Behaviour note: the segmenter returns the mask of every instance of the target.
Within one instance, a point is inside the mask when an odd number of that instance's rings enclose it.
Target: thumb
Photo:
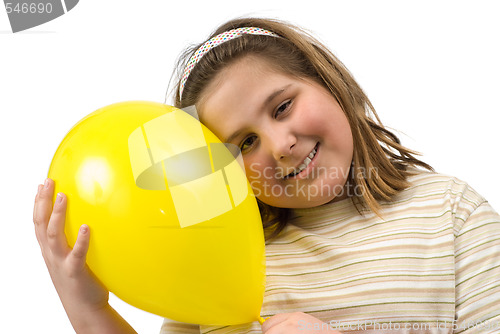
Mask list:
[[[89,226],[84,224],[80,227],[76,242],[70,254],[71,260],[75,268],[79,268],[85,265],[86,257],[89,246],[90,235],[90,231]]]

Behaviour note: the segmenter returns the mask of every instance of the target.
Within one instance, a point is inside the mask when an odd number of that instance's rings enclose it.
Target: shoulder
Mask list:
[[[414,174],[408,178],[410,186],[399,194],[394,198],[395,202],[407,200],[408,201],[436,203],[440,201],[452,206],[455,210],[459,206],[469,206],[474,209],[486,201],[484,197],[474,190],[467,182],[456,177],[444,174],[416,169],[411,170]]]
[[[484,197],[480,195],[477,191],[466,182],[456,177],[440,173],[420,170],[411,170],[415,173],[408,178],[410,186],[395,196],[391,202],[386,202],[382,206],[390,210],[394,210],[411,214],[416,212],[425,215],[431,215],[438,219],[440,217],[451,222],[455,230],[460,229],[464,222],[468,220],[471,215],[481,207],[493,211]]]

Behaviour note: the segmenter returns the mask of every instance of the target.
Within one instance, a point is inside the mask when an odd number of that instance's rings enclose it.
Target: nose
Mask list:
[[[296,143],[296,138],[288,129],[281,127],[273,127],[268,134],[268,140],[271,153],[276,161],[282,161],[286,159],[292,155],[294,147]]]

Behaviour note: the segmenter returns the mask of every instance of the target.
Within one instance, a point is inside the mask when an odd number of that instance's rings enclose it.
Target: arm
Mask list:
[[[170,334],[179,333],[186,334],[199,334],[201,333],[199,325],[192,324],[179,322],[165,318],[162,325],[160,332],[160,334]]]
[[[488,202],[482,202],[479,206],[470,208],[469,211],[457,209],[457,219],[455,226],[455,274],[456,286],[455,317],[456,321],[453,325],[454,333],[497,333],[500,329],[500,284],[498,280],[500,276],[500,217],[491,207]],[[471,192],[465,191],[464,194]]]
[[[70,321],[76,332],[80,334],[87,333],[137,333],[108,303],[109,292],[98,280],[86,265],[86,256],[89,244],[90,232],[88,226],[82,225],[73,250],[68,245],[64,233],[64,229],[67,199],[63,194],[59,195],[53,206],[52,200],[54,189],[54,182],[48,178],[44,185],[39,185],[34,207],[33,220],[35,224],[35,233],[51,278]]]

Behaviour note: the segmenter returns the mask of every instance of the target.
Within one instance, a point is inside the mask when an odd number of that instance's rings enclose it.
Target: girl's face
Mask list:
[[[348,197],[345,188],[353,153],[353,138],[348,121],[335,98],[322,86],[312,80],[300,79],[278,72],[265,61],[251,57],[246,57],[222,70],[206,89],[197,106],[201,121],[224,142],[235,144],[241,149],[247,176],[256,196],[263,202],[271,206],[287,208],[301,208],[318,206],[333,200]]]

